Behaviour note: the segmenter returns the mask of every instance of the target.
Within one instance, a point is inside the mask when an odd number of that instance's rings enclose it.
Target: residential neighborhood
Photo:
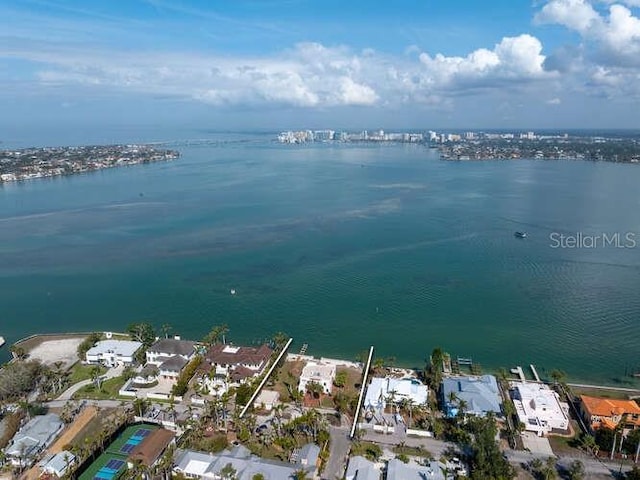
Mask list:
[[[505,368],[495,374],[481,374],[481,367],[452,356],[436,347],[422,370],[399,368],[376,356],[372,346],[366,362],[321,357],[290,351],[293,340],[281,334],[259,345],[233,344],[225,326],[215,327],[201,342],[170,335],[158,336],[150,325],[136,324],[123,333],[99,332],[86,335],[37,336],[12,346],[14,359],[0,370],[2,465],[0,478],[158,479],[179,478],[256,480],[261,479],[429,480],[528,478],[610,478],[615,469],[635,476],[640,439],[640,407],[634,399],[568,393],[571,389],[559,371],[548,382],[540,381],[537,372],[528,380],[519,366],[511,377]],[[616,390],[602,390],[609,396]]]

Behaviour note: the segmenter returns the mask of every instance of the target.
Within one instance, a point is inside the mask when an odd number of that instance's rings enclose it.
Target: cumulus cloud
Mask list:
[[[640,18],[636,17],[628,7],[619,3],[607,2],[612,3],[609,7],[608,12],[600,14],[588,0],[551,0],[535,15],[535,20],[540,23],[559,24],[579,33],[592,55],[594,61],[604,65],[632,68],[640,67]]]
[[[543,66],[545,57],[542,53],[542,44],[536,37],[526,34],[515,37],[506,37],[491,50],[483,49],[476,50],[465,57],[447,57],[439,53],[433,57],[426,53],[420,55],[420,60],[426,68],[427,82],[442,87],[459,85],[466,86],[484,86],[509,80],[526,81],[537,79],[546,75]]]
[[[273,55],[254,57],[226,57],[209,55],[135,52],[83,51],[81,47],[63,48],[52,45],[29,48],[19,45],[0,47],[0,57],[17,57],[38,64],[38,78],[43,85],[81,84],[86,86],[189,97],[214,105],[257,105],[270,104],[306,107],[393,105],[416,103],[441,107],[448,105],[450,96],[485,89],[500,89],[507,85],[520,85],[543,79],[551,75],[543,69],[545,58],[541,41],[530,35],[525,34],[515,37],[505,37],[491,49],[480,48],[463,57],[424,53],[394,56],[367,49],[358,52],[344,46],[330,47],[317,43],[302,43]]]

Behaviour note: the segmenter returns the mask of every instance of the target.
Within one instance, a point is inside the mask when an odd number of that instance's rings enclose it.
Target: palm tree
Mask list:
[[[294,473],[295,477],[296,480],[308,480],[309,478],[308,473],[307,471],[303,469],[299,469]]]
[[[210,346],[216,344],[220,342],[220,338],[224,336],[230,330],[226,324],[223,324],[218,326],[214,326],[210,332],[202,339],[204,343]]]
[[[428,375],[427,375],[430,379],[430,384],[433,389],[437,391],[441,382],[444,365],[445,352],[439,347],[433,349],[431,354],[429,364],[427,369]]]
[[[222,479],[227,480],[236,480],[237,478],[236,474],[237,474],[236,470],[235,469],[231,463],[227,463],[220,471],[220,474]]]
[[[165,339],[167,339],[169,335],[169,333],[172,329],[172,327],[170,324],[166,323],[162,325],[161,330],[165,337]]]

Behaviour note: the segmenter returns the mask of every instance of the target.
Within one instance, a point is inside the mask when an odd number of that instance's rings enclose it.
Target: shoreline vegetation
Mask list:
[[[125,432],[134,432],[146,425],[167,430],[167,444],[152,465],[132,463],[119,475],[124,478],[167,477],[184,478],[174,467],[184,451],[224,457],[237,446],[255,455],[257,466],[278,465],[290,468],[290,460],[309,447],[318,453],[316,463],[295,472],[294,478],[332,478],[358,455],[370,462],[398,465],[444,469],[443,479],[463,478],[493,480],[536,478],[569,478],[575,480],[611,477],[599,473],[604,469],[632,472],[623,478],[636,479],[640,430],[624,434],[626,413],[617,428],[601,427],[595,432],[588,431],[576,407],[581,392],[566,383],[566,373],[551,369],[544,389],[568,407],[566,428],[545,431],[546,448],[532,452],[519,411],[510,382],[524,376],[522,369],[499,369],[495,374],[497,410],[479,412],[453,390],[444,396],[446,379],[483,374],[480,367],[454,359],[438,346],[428,353],[423,368],[399,369],[394,357],[375,357],[375,346],[360,354],[355,362],[321,357],[318,362],[335,366],[328,388],[314,379],[302,384],[305,368],[316,365],[317,357],[288,351],[293,339],[281,331],[264,341],[268,352],[252,375],[239,382],[213,364],[199,368],[214,348],[231,346],[247,348],[227,342],[228,325],[214,325],[202,339],[187,342],[192,357],[176,378],[164,384],[172,389],[166,398],[158,398],[150,392],[123,395],[122,385],[142,374],[152,361],[148,353],[178,351],[157,343],[183,341],[168,323],[158,329],[148,322],[131,323],[124,332],[97,332],[30,335],[10,346],[14,360],[0,367],[0,405],[5,405],[5,432],[0,437],[0,447],[8,446],[24,422],[49,413],[64,425],[37,452],[11,452],[9,462],[0,462],[0,474],[10,472],[17,478],[31,478],[42,459],[62,450],[74,455],[74,461],[67,464],[65,478],[88,478],[101,468],[111,452],[123,450]],[[116,339],[138,341],[138,350],[116,366],[83,362],[87,349],[104,339]],[[370,376],[393,381],[409,379],[426,394],[416,397],[392,390],[385,398],[386,405],[361,411],[365,394],[375,384],[368,381]],[[219,383],[212,391],[203,380],[216,378]],[[230,463],[222,478],[236,478]],[[65,366],[63,349],[73,357]],[[262,393],[276,400],[257,400]],[[456,411],[448,410],[455,401]],[[231,363],[247,362],[238,358]]]
[[[45,147],[5,150],[0,150],[0,184],[33,179],[72,175],[96,171],[104,169],[173,160],[179,157],[180,153],[176,150],[160,149],[153,146],[132,144],[126,145],[51,147]]]
[[[608,383],[591,382],[584,378],[588,383],[571,378],[570,373],[555,369],[544,371],[541,379],[542,383],[551,384],[557,381],[557,372],[561,372],[563,380],[568,385],[572,387],[573,391],[585,394],[597,394],[611,398],[625,398],[633,394],[640,394],[640,386],[630,383],[622,385],[613,385],[613,380]],[[33,334],[18,340],[12,344],[10,348],[12,359],[28,359],[30,352],[46,342],[55,341],[62,341],[71,339],[84,340],[92,344],[98,340],[106,338],[104,332],[87,331],[86,332],[52,333]],[[476,363],[474,368],[472,364],[468,369],[458,368],[457,373],[464,375],[475,376],[487,374],[503,377],[508,376],[508,370],[504,366],[484,369]],[[386,367],[421,373],[422,367],[415,366],[397,365],[395,358],[382,359],[378,358],[376,364],[377,368]],[[131,335],[125,332],[109,332],[113,339],[129,339]],[[356,362],[363,363],[362,353],[355,357]],[[529,376],[526,381],[536,381],[533,377]],[[340,358],[337,360],[353,361],[349,359]],[[0,363],[0,368],[4,367]],[[514,373],[513,378],[517,378]]]

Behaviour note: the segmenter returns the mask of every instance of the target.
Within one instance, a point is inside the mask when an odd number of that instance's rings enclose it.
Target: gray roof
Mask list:
[[[18,457],[22,456],[27,457],[32,457],[48,445],[63,426],[63,423],[58,415],[54,414],[46,414],[48,415],[37,416],[30,420],[13,438],[11,445],[5,449],[5,453],[10,456]]]
[[[164,370],[176,372],[180,372],[188,362],[188,360],[178,355],[176,355],[162,362],[159,367],[160,370]]]
[[[376,468],[374,463],[361,456],[354,456],[349,459],[349,461],[345,476],[346,480],[380,480],[380,471]]]
[[[296,468],[293,464],[262,459],[251,454],[249,450],[242,446],[237,446],[216,454],[187,450],[176,450],[174,471],[192,475],[196,478],[212,478],[214,474],[218,474],[226,465],[231,464],[236,471],[238,480],[251,480],[255,474],[260,473],[268,480],[294,480]]]
[[[95,345],[86,352],[86,356],[101,355],[109,353],[113,353],[119,356],[129,357],[133,356],[138,349],[142,346],[141,342],[125,340],[120,340],[111,339],[99,341]]]
[[[308,443],[301,448],[297,459],[295,463],[299,466],[306,469],[315,470],[320,452],[320,447],[317,445],[312,443]]]
[[[466,412],[475,415],[483,415],[489,412],[493,412],[497,414],[501,414],[501,402],[497,382],[495,377],[491,375],[486,375],[479,377],[451,377],[443,379],[442,388],[445,405],[451,406],[450,397],[451,392],[455,392],[457,399],[466,401]],[[452,405],[457,405],[457,400]]]
[[[425,466],[412,463],[406,464],[400,460],[396,459],[393,459],[388,462],[387,471],[387,480],[445,480],[445,476],[442,469],[446,466],[438,462],[431,462]]]
[[[50,456],[42,462],[40,464],[43,470],[47,472],[58,474],[64,474],[68,466],[73,464],[76,458],[74,454],[68,451],[62,451]]]
[[[147,351],[162,354],[168,354],[168,356],[176,355],[189,356],[195,352],[195,344],[193,341],[172,339],[159,339],[147,349],[149,350]]]

